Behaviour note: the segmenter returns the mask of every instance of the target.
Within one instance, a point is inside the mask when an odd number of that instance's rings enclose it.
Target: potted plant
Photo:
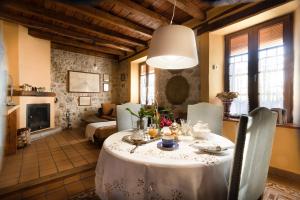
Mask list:
[[[134,113],[130,108],[126,108],[127,111],[133,116],[138,118],[137,123],[136,121],[137,125],[137,128],[140,129],[145,129],[145,123],[144,118],[148,117],[152,117],[153,115],[152,111],[144,108],[143,106],[138,112],[139,113]]]
[[[225,118],[229,118],[230,116],[230,108],[233,100],[238,97],[239,94],[236,92],[222,92],[220,93],[219,93],[215,96],[217,97],[222,101],[224,108],[224,116]]]

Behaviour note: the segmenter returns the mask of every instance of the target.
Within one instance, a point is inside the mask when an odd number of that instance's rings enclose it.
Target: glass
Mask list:
[[[158,129],[156,124],[151,124],[148,129],[148,131],[147,131],[150,137],[150,138],[154,138],[158,136],[159,130],[160,129]]]
[[[284,100],[283,92],[284,88],[284,53],[283,30],[283,24],[281,23],[265,28],[259,30],[259,66],[258,70],[259,100],[259,106],[270,108],[283,108]]]
[[[191,130],[190,121],[187,122],[186,120],[182,119],[180,119],[181,125],[181,129],[182,135],[186,136],[190,136],[191,134]]]
[[[151,105],[154,103],[155,93],[155,68],[147,65],[145,64],[141,64],[140,67],[140,92],[139,90],[140,96],[140,103],[144,105]]]
[[[239,94],[238,98],[234,99],[231,105],[230,110],[230,115],[237,115],[244,114],[248,113],[248,34],[244,34],[233,38],[230,41],[230,46],[231,46],[229,59],[230,63],[229,68],[229,90],[234,92],[238,92]]]
[[[131,135],[131,137],[132,141],[137,142],[139,142],[145,140],[145,135],[143,130],[135,130]]]

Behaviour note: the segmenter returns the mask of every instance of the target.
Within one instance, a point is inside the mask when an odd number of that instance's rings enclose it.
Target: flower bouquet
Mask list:
[[[215,96],[217,97],[222,101],[224,108],[224,118],[229,118],[230,116],[230,110],[231,104],[234,99],[238,97],[239,93],[235,92],[222,92],[220,93],[219,93]]]

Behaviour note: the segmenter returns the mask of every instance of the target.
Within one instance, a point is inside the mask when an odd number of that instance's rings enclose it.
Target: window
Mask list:
[[[146,105],[150,105],[154,102],[155,94],[155,70],[154,68],[147,65],[145,64],[147,63],[141,63],[139,67],[140,80],[139,78],[140,85],[140,103]]]
[[[248,113],[248,34],[244,34],[233,38],[230,42],[230,47],[231,45],[229,60],[229,90],[238,92],[239,94],[238,98],[233,101],[231,108],[231,114],[237,115],[238,114]]]
[[[293,45],[292,40],[293,36],[292,19],[292,14],[290,14],[249,28],[226,36],[225,41],[225,90],[230,91],[239,92],[239,97],[233,101],[230,112],[232,116],[238,116],[241,114],[246,114],[250,111],[259,106],[271,108],[283,108],[287,110],[288,122],[292,122],[293,88]]]

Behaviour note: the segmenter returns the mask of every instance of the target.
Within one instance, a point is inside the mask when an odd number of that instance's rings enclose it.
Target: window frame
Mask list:
[[[229,68],[230,46],[230,40],[235,37],[244,34],[248,34],[248,92],[249,112],[259,106],[259,87],[258,83],[259,55],[259,30],[279,23],[283,23],[283,31],[284,53],[284,86],[283,90],[284,100],[283,104],[285,109],[287,109],[287,121],[292,124],[293,120],[293,89],[294,67],[294,43],[293,39],[294,35],[293,31],[293,21],[294,17],[293,13],[291,13],[286,15],[272,19],[267,21],[250,27],[227,35],[225,35],[225,54],[224,85],[224,90],[228,92],[230,87],[229,86]]]
[[[146,104],[144,105],[148,105],[148,98],[149,82],[149,65],[146,64],[146,62],[143,62],[139,63],[138,67],[139,67],[138,71],[139,77],[139,81],[138,85],[139,83],[138,89],[139,87],[139,102],[141,105],[141,83],[140,85],[141,81],[141,69],[142,65],[145,65],[146,67]]]

